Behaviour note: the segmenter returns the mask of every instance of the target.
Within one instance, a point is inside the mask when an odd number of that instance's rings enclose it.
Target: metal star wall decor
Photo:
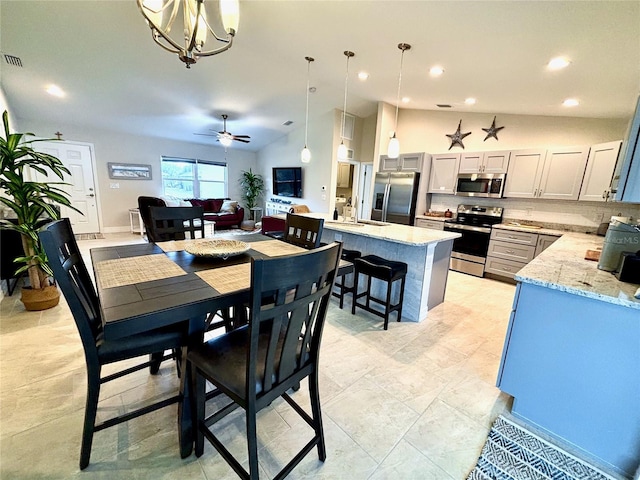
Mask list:
[[[451,142],[449,149],[450,150],[453,146],[457,145],[463,148],[465,148],[462,141],[465,137],[471,134],[471,132],[461,133],[461,119],[457,129],[453,134],[446,134],[446,136],[450,138]]]
[[[498,127],[496,127],[496,117],[495,115],[491,126],[492,127],[486,128],[482,128],[483,131],[487,132],[487,134],[483,141],[485,141],[490,138],[492,137],[498,140],[497,134],[501,129],[505,128],[504,126]]]

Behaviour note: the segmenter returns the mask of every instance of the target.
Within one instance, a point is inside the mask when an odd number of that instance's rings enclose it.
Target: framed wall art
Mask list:
[[[152,166],[144,164],[114,163],[108,163],[109,179],[115,179],[148,180],[152,180]]]

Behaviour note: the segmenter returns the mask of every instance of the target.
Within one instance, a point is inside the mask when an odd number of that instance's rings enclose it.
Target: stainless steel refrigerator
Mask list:
[[[373,206],[371,214],[371,219],[381,221],[409,225],[414,225],[416,204],[418,191],[420,174],[415,172],[405,173],[377,173],[375,177],[373,200]]]

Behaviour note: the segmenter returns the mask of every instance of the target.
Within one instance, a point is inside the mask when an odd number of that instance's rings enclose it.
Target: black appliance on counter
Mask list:
[[[460,233],[461,237],[454,240],[449,269],[481,277],[484,277],[484,270],[491,233],[492,226],[502,222],[503,207],[495,207],[459,204],[456,218],[448,219],[444,221],[444,230]]]

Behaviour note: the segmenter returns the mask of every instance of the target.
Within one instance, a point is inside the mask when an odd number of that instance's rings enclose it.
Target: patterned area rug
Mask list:
[[[536,480],[540,479],[575,480],[615,480],[614,478],[559,448],[500,415],[493,425],[476,466],[466,480]]]
[[[100,239],[104,239],[104,235],[100,233],[92,233],[90,234],[76,234],[74,235],[76,240],[89,240]]]
[[[230,236],[243,235],[260,232],[260,226],[256,229],[252,230],[244,230],[237,228],[225,229],[215,230],[214,236]]]

